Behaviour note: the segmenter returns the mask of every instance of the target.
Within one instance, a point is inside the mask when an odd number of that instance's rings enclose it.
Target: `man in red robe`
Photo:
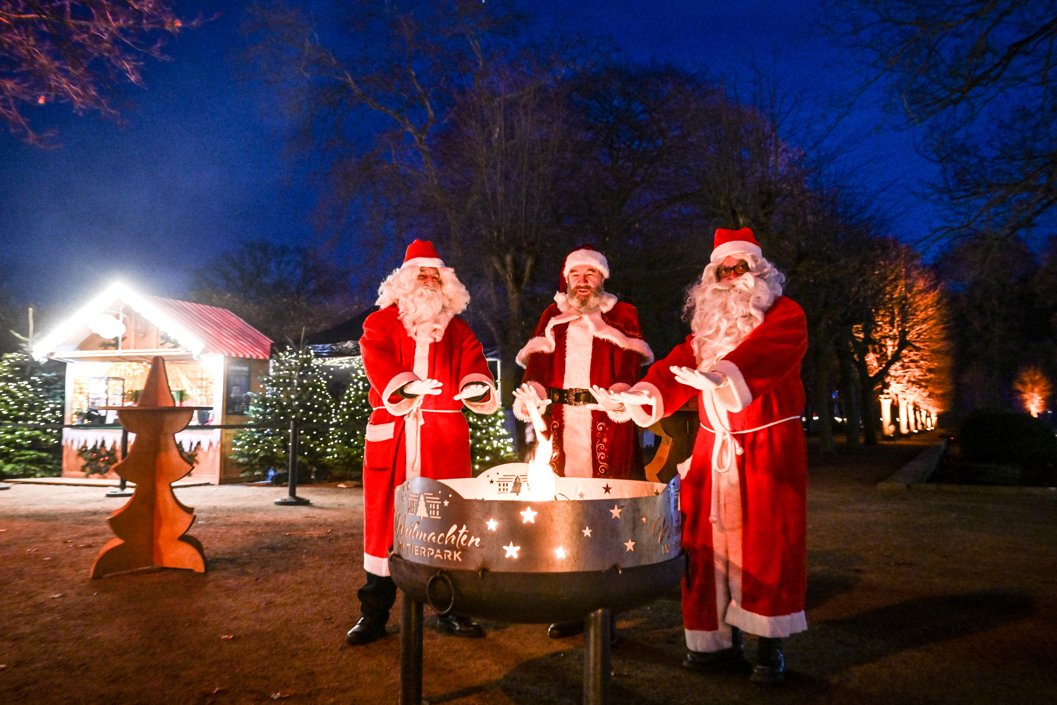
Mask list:
[[[468,424],[461,411],[463,405],[478,413],[491,414],[498,410],[499,398],[481,346],[468,325],[457,316],[469,304],[469,294],[450,268],[446,267],[429,242],[416,240],[408,247],[403,265],[381,284],[377,303],[380,309],[367,317],[360,345],[365,371],[371,386],[369,397],[373,410],[366,431],[363,475],[365,531],[364,567],[367,573],[367,584],[358,591],[362,615],[346,637],[351,645],[364,645],[385,636],[388,617],[396,596],[396,587],[390,575],[387,555],[393,539],[394,490],[408,478],[419,476],[442,480],[472,476]],[[462,617],[447,614],[440,619],[442,629],[459,636],[484,636],[479,626]]]
[[[528,404],[535,403],[546,418],[553,443],[551,467],[558,476],[645,479],[636,431],[627,409],[615,403],[607,407],[593,396],[592,386],[614,392],[627,391],[641,376],[641,367],[653,361],[653,353],[641,336],[636,308],[604,291],[603,283],[610,273],[606,258],[594,248],[585,247],[573,251],[565,258],[559,292],[542,316],[531,339],[517,355],[517,362],[525,368],[521,387],[515,392],[514,415],[522,421],[529,422]]]
[[[784,277],[764,257],[750,229],[717,231],[710,263],[688,297],[692,333],[686,341],[650,368],[645,378],[626,393],[613,395],[611,402],[625,403],[636,423],[645,427],[670,414],[698,394],[701,424],[691,459],[682,465],[681,507],[686,517],[682,543],[690,558],[683,586],[683,616],[688,653],[684,666],[699,670],[745,666],[740,632],[759,636],[758,657],[752,672],[753,681],[776,684],[784,679],[783,637],[805,630],[807,457],[801,415],[806,401],[799,368],[807,347],[806,320],[800,307],[781,293]]]
[[[533,336],[515,358],[525,369],[521,387],[515,391],[514,415],[522,421],[530,421],[529,407],[534,404],[545,418],[552,442],[551,467],[558,476],[630,479],[645,479],[637,431],[625,406],[609,403],[606,393],[626,391],[641,377],[641,367],[653,361],[653,353],[641,336],[636,308],[604,291],[603,281],[611,275],[606,258],[594,248],[586,247],[572,251],[565,259],[558,293],[539,321]],[[553,623],[547,631],[552,638],[563,638],[583,631],[583,622]]]

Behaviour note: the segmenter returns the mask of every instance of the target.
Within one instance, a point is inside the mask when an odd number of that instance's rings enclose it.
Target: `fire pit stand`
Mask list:
[[[551,494],[542,500],[533,498],[522,463],[496,467],[476,479],[439,481],[414,477],[397,489],[394,517],[394,546],[389,558],[390,573],[403,595],[401,639],[401,705],[419,705],[422,701],[423,605],[427,603],[440,614],[451,613],[500,622],[545,623],[585,620],[584,652],[584,704],[605,705],[609,696],[611,615],[641,606],[678,585],[685,569],[678,504],[678,476],[668,485],[637,481],[558,478]]]

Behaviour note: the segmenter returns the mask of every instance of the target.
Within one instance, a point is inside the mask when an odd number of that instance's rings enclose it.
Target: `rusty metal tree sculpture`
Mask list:
[[[114,471],[135,484],[135,492],[126,504],[111,515],[108,521],[117,537],[108,542],[94,562],[90,577],[99,578],[114,573],[149,567],[181,568],[201,572],[205,571],[204,553],[199,540],[185,534],[194,521],[193,509],[181,504],[172,492],[171,484],[187,475],[193,467],[181,455],[174,435],[187,426],[196,407],[176,407],[168,383],[163,358],[155,357],[147,380],[136,407],[118,407],[117,412],[122,425],[137,436],[128,456],[114,467]]]

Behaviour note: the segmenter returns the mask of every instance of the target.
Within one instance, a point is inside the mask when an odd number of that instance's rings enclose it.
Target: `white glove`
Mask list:
[[[454,395],[453,399],[458,400],[471,400],[481,396],[491,390],[486,384],[480,383],[470,383],[465,386],[462,389],[458,394]]]
[[[675,376],[676,380],[682,384],[704,391],[708,391],[716,388],[726,383],[727,379],[722,373],[714,372],[702,372],[693,368],[685,367],[673,366],[669,368]]]
[[[615,399],[613,394],[608,390],[592,384],[590,388],[595,399],[598,407],[608,412],[613,412],[622,410],[623,404]]]
[[[537,394],[534,387],[530,383],[525,383],[513,391],[513,396],[524,404],[526,408],[535,407],[541,414],[551,402],[549,399],[540,399]]]
[[[641,406],[654,404],[654,400],[648,392],[644,390],[636,390],[632,389],[624,392],[609,393],[610,399],[620,404]]]
[[[424,395],[440,395],[442,384],[439,380],[427,379],[424,380],[416,380],[408,383],[402,389],[403,393],[408,396],[413,397]]]

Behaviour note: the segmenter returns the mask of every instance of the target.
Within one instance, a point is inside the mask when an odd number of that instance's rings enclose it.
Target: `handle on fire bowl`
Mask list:
[[[427,580],[426,587],[426,594],[427,600],[432,608],[440,615],[445,615],[449,613],[454,606],[456,598],[456,591],[453,583],[449,576],[443,571],[438,571]],[[447,593],[447,606],[443,608],[438,604],[444,599],[443,592],[440,596],[435,594],[440,584],[446,586],[439,588],[442,590],[446,589]]]

